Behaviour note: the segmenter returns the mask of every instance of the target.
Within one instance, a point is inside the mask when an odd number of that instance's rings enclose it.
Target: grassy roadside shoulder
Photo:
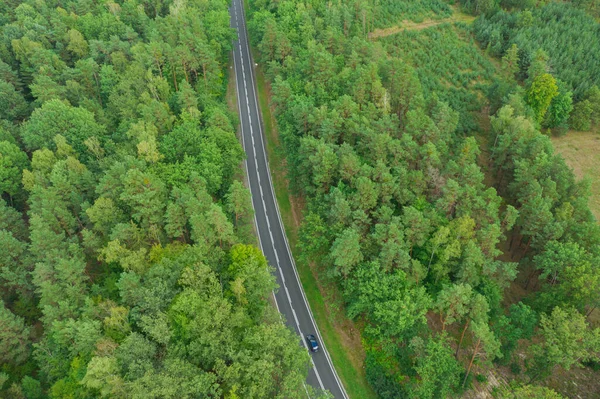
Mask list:
[[[315,319],[337,372],[343,383],[350,398],[376,399],[376,395],[369,385],[366,379],[364,365],[364,353],[358,331],[353,322],[347,319],[337,305],[331,306],[322,293],[326,292],[337,291],[337,287],[317,280],[313,271],[309,265],[296,261],[298,273]],[[298,230],[301,219],[300,199],[292,197],[288,189],[288,184],[285,159],[269,104],[269,90],[262,70],[259,66],[255,71],[258,98],[262,117],[271,174],[281,215],[292,252],[297,253]],[[331,296],[327,295],[328,301]]]

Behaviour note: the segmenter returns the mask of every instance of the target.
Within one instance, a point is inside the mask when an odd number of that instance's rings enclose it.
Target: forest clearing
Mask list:
[[[592,194],[590,198],[590,208],[599,222],[600,220],[600,134],[594,131],[588,132],[577,132],[569,132],[566,136],[553,139],[553,143],[557,151],[564,157],[567,164],[573,169],[575,176],[579,179],[588,178],[591,184],[590,189]]]

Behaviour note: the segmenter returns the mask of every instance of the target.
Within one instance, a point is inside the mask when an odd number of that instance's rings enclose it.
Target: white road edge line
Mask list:
[[[328,363],[345,399],[349,399],[344,386],[341,381],[334,366],[321,335],[313,316],[297,272],[295,261],[293,257],[291,249],[289,245],[287,237],[277,201],[274,195],[274,188],[271,177],[269,163],[264,144],[262,126],[262,116],[258,108],[258,103],[256,91],[254,91],[255,104],[259,118],[259,130],[262,144],[262,148],[268,171],[268,178],[271,186],[273,198],[276,210],[282,230],[284,239],[293,268],[301,293],[316,333],[320,341]],[[254,86],[255,80],[252,65],[253,63],[246,37],[246,48],[251,66],[250,71],[251,79]],[[246,26],[245,11],[243,6],[240,2],[240,6],[242,17],[242,25],[247,33]],[[239,32],[238,30],[238,43],[241,43]],[[315,372],[318,373],[315,366]]]
[[[246,102],[248,114],[248,118],[250,129],[250,136],[252,139],[254,162],[261,198],[263,208],[266,222],[270,237],[271,245],[276,259],[277,269],[282,279],[283,286],[296,326],[297,330],[306,349],[308,350],[307,344],[304,340],[304,336],[297,317],[289,291],[284,279],[282,270],[280,265],[278,253],[276,249],[268,215],[262,187],[260,183],[260,173],[258,167],[256,153],[256,148],[254,140],[254,132],[252,128],[252,119],[247,92],[247,87],[244,74],[244,80],[243,84],[246,95]],[[315,371],[315,374],[321,388],[325,389],[320,375],[311,356],[311,362]],[[242,72],[244,71],[243,64],[244,60],[243,55],[240,51],[240,57],[242,68]],[[268,170],[266,174],[270,174]],[[264,252],[263,248],[260,249]]]

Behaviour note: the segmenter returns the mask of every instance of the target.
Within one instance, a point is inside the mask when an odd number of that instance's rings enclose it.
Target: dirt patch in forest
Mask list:
[[[445,23],[452,23],[459,22],[470,23],[474,21],[475,17],[455,10],[452,16],[448,18],[438,19],[427,19],[418,23],[407,20],[400,21],[398,25],[387,28],[380,29],[376,29],[368,34],[368,39],[375,39],[388,36],[409,30],[421,30]]]

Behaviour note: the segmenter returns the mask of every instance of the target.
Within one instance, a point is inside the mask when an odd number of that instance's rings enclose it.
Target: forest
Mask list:
[[[285,327],[269,299],[276,283],[252,233],[253,213],[249,192],[241,180],[244,154],[236,135],[237,116],[228,109],[226,98],[229,58],[234,32],[229,26],[228,0],[149,1],[139,0],[111,1],[0,1],[0,246],[0,397],[10,399],[75,398],[305,398],[309,357],[292,331]]]
[[[559,385],[556,378],[586,373],[594,385],[600,369],[600,226],[589,210],[590,184],[579,180],[554,148],[550,136],[598,129],[600,118],[598,1],[398,0],[248,0],[248,28],[258,64],[266,76],[293,194],[305,200],[299,236],[298,262],[318,265],[321,280],[331,282],[342,295],[344,314],[359,326],[366,380],[379,399],[428,399],[466,396],[497,378],[492,394],[504,398],[593,397],[599,386]],[[296,335],[283,324],[269,297],[278,286],[254,236],[251,197],[243,182],[243,151],[236,135],[237,117],[227,104],[231,44],[236,35],[229,25],[228,0],[0,0],[0,246],[0,399],[167,398],[326,398],[304,384],[311,361]],[[371,39],[369,32],[405,21],[434,21],[436,25]],[[478,16],[472,24],[448,21],[458,9]]]
[[[572,171],[554,150],[549,134],[565,134],[570,127],[590,129],[598,125],[600,104],[596,83],[599,52],[591,41],[599,27],[582,4],[531,2],[463,1],[464,10],[480,15],[473,25],[444,23],[427,29],[406,30],[372,41],[366,32],[377,24],[367,24],[387,2],[275,0],[251,0],[248,28],[271,89],[271,101],[287,160],[291,190],[306,202],[300,232],[300,261],[317,265],[322,281],[331,281],[342,293],[347,316],[360,324],[366,378],[379,398],[456,398],[483,384],[494,371],[503,372],[504,385],[495,387],[496,397],[529,398],[593,397],[598,391],[597,381],[591,392],[548,385],[553,376],[580,369],[597,376],[600,341],[597,314],[600,297],[600,226],[588,207],[589,183],[576,180]],[[394,8],[408,14],[411,6],[435,2],[395,2]],[[397,19],[420,19],[417,12]]]
[[[550,2],[546,6],[531,9],[509,11],[501,10],[478,18],[473,26],[475,36],[482,46],[487,48],[491,54],[497,57],[510,57],[515,60],[513,77],[521,81],[531,80],[529,69],[544,65],[553,78],[551,83],[559,89],[552,98],[554,105],[543,122],[543,127],[560,129],[564,134],[570,125],[577,130],[589,130],[598,123],[598,110],[600,102],[600,43],[597,39],[599,30],[598,24],[594,17],[583,10],[567,3]]]

